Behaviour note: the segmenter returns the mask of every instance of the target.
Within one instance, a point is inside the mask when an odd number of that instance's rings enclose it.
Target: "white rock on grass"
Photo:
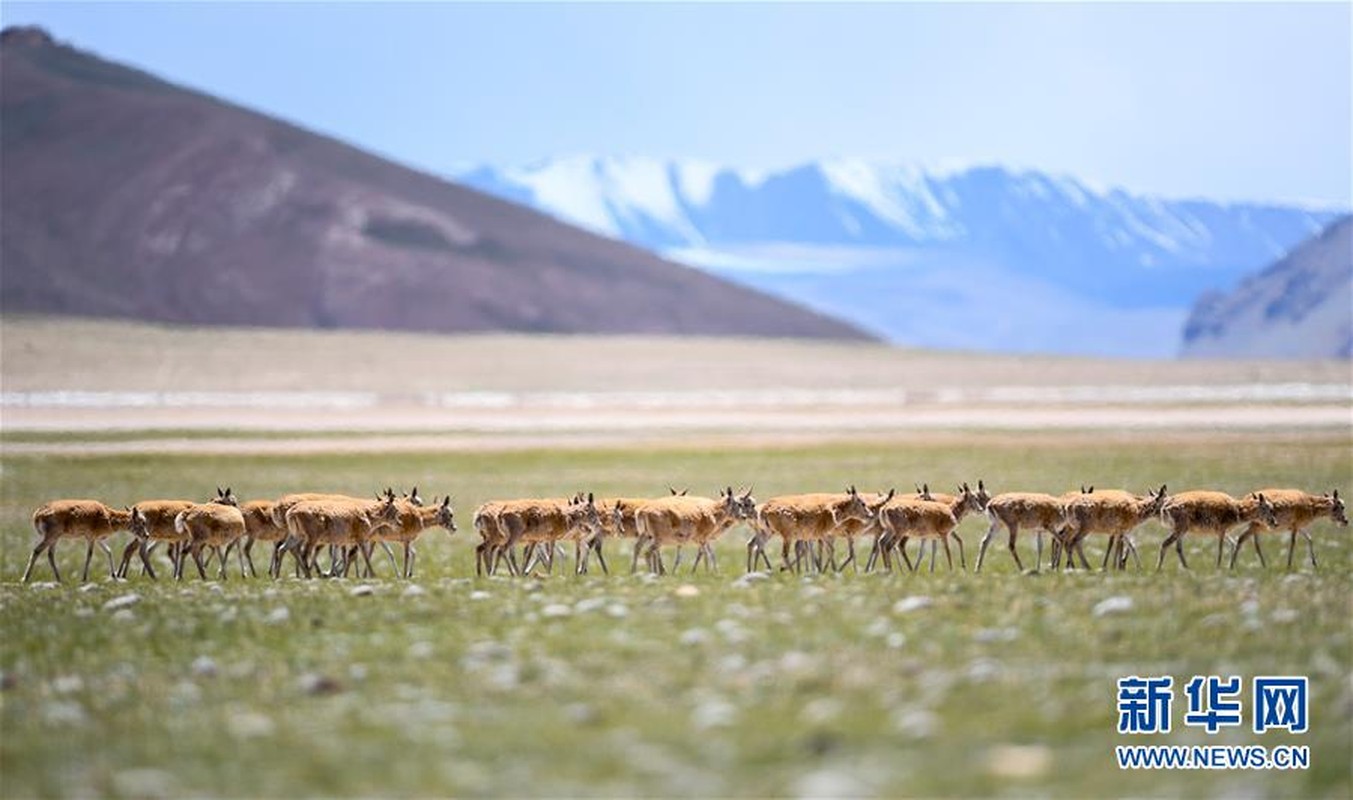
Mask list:
[[[545,618],[557,618],[570,616],[573,612],[570,606],[560,603],[552,603],[544,606],[541,610],[541,615]]]
[[[1030,779],[1044,776],[1052,766],[1052,752],[1048,747],[1041,745],[997,745],[988,752],[987,763],[987,771],[995,777],[1015,779]]]
[[[71,675],[57,677],[52,683],[52,688],[55,693],[60,694],[69,694],[81,691],[84,687],[84,680],[79,676]]]
[[[692,628],[685,631],[680,635],[679,640],[680,644],[687,646],[692,646],[705,643],[709,638],[708,632],[703,629],[697,628]]]
[[[471,600],[486,600],[491,598],[491,595],[488,591],[477,590],[470,593],[469,598]]]
[[[585,613],[603,608],[607,605],[608,601],[603,597],[592,597],[578,601],[574,606],[574,611],[578,613]]]
[[[178,793],[176,779],[172,774],[166,771],[152,768],[134,768],[115,773],[112,777],[112,786],[118,796],[145,798],[152,800],[175,797]]]
[[[893,606],[893,612],[897,614],[909,613],[914,611],[926,609],[933,605],[933,600],[927,596],[910,596],[897,601]]]
[[[128,608],[140,602],[142,598],[139,594],[131,593],[114,598],[104,603],[102,607],[103,611],[116,611]]]
[[[1134,600],[1129,596],[1121,595],[1107,598],[1101,601],[1094,606],[1092,613],[1094,617],[1101,617],[1112,614],[1125,613],[1131,611],[1134,606]]]
[[[275,625],[285,623],[290,620],[290,613],[288,608],[284,606],[279,606],[268,613],[264,620],[266,624]]]
[[[684,584],[675,588],[674,595],[678,597],[687,598],[695,597],[699,595],[700,591],[696,586],[689,584]]]
[[[725,701],[717,699],[710,699],[698,703],[693,709],[691,718],[692,724],[697,730],[705,730],[717,727],[726,727],[731,725],[735,719],[736,709],[733,705]]]
[[[265,737],[273,734],[276,726],[271,718],[263,714],[254,712],[237,712],[227,717],[226,726],[230,734],[236,738],[244,739]]]
[[[825,767],[808,773],[799,778],[795,784],[795,796],[799,798],[829,798],[866,796],[873,793],[863,781],[847,769]]]
[[[375,591],[374,587],[368,584],[359,584],[359,585],[352,587],[349,592],[350,595],[356,597],[369,596],[374,595]]]
[[[216,662],[208,656],[202,655],[195,659],[191,665],[191,671],[194,676],[208,678],[215,677],[219,672]]]
[[[82,726],[87,720],[87,716],[83,708],[79,703],[63,701],[48,702],[43,708],[43,719],[48,725],[59,726]]]
[[[410,584],[401,592],[401,596],[406,598],[423,596],[427,594],[426,590],[422,587],[416,584]]]

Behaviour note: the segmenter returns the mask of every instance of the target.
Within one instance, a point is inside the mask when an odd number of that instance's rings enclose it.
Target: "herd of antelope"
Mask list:
[[[1187,568],[1181,541],[1187,533],[1216,536],[1218,569],[1231,531],[1246,526],[1232,544],[1230,567],[1247,539],[1266,568],[1258,534],[1272,530],[1290,533],[1287,566],[1291,569],[1298,533],[1305,538],[1312,568],[1317,564],[1309,526],[1323,516],[1347,527],[1344,503],[1337,490],[1319,495],[1291,489],[1263,489],[1238,499],[1217,491],[1188,491],[1168,496],[1165,486],[1143,495],[1086,487],[1059,496],[1024,492],[990,495],[981,480],[974,491],[966,482],[951,496],[918,486],[915,494],[843,492],[778,496],[758,503],[748,490],[723,489],[716,498],[695,497],[673,490],[658,498],[602,498],[580,493],[570,498],[490,501],[476,509],[473,522],[480,541],[475,549],[477,575],[493,574],[505,568],[515,576],[550,570],[565,541],[574,544],[575,572],[587,573],[592,557],[609,574],[602,547],[608,537],[633,540],[632,573],[642,559],[650,572],[665,574],[663,547],[676,548],[671,570],[677,571],[685,545],[695,549],[692,573],[704,562],[708,571],[718,570],[713,542],[739,522],[748,526],[747,571],[775,569],[766,549],[773,537],[781,538],[780,570],[860,570],[855,547],[857,538],[873,536],[864,571],[904,564],[913,572],[921,565],[928,542],[932,573],[940,545],[952,570],[951,540],[957,545],[961,569],[967,568],[963,545],[955,530],[966,514],[985,514],[990,526],[980,543],[974,569],[980,573],[991,540],[1004,529],[1016,568],[1025,569],[1015,545],[1021,529],[1036,531],[1035,571],[1042,568],[1045,533],[1051,539],[1049,566],[1091,569],[1082,546],[1091,533],[1107,537],[1102,569],[1125,569],[1130,556],[1141,567],[1133,532],[1151,518],[1158,519],[1169,532],[1160,548],[1157,571],[1172,544],[1182,566]],[[371,500],[336,494],[297,494],[240,504],[231,489],[219,489],[211,501],[149,500],[118,509],[93,500],[56,500],[41,506],[32,517],[39,538],[22,577],[26,583],[44,551],[56,579],[61,580],[53,550],[61,539],[84,539],[87,544],[82,580],[87,580],[95,546],[108,554],[110,578],[123,579],[136,556],[145,575],[156,576],[151,554],[163,541],[174,577],[181,580],[189,556],[204,580],[212,557],[218,559],[218,576],[225,580],[230,554],[235,551],[241,575],[257,575],[250,550],[257,541],[273,543],[268,573],[278,579],[290,555],[296,576],[346,576],[354,566],[359,577],[376,574],[370,557],[379,543],[399,576],[412,579],[417,555],[414,543],[427,527],[457,531],[450,496],[425,505],[415,488],[402,496],[388,488]],[[117,563],[107,540],[121,529],[133,535]],[[913,538],[920,543],[914,562],[905,547]],[[402,545],[403,563],[397,564],[391,544]],[[321,554],[328,552],[327,570],[321,568]]]

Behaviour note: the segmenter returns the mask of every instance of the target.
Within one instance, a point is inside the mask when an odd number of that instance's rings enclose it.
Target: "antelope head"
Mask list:
[[[1339,524],[1343,526],[1348,526],[1349,522],[1346,515],[1345,502],[1340,498],[1337,488],[1330,494],[1325,495],[1331,500],[1331,517]]]
[[[985,511],[986,507],[992,497],[985,488],[983,480],[979,478],[978,491],[974,494],[979,504],[978,511]]]
[[[868,509],[871,517],[877,516],[880,510],[892,500],[896,493],[896,488],[890,488],[886,495],[880,492],[880,496],[879,500],[871,504],[867,504]]]
[[[130,523],[129,528],[133,536],[139,539],[146,539],[149,535],[148,523],[146,518],[139,508],[133,507],[131,511]]]
[[[1148,504],[1146,510],[1147,516],[1154,516],[1159,514],[1165,503],[1167,498],[1167,488],[1165,484],[1162,484],[1158,491],[1152,492],[1149,491],[1147,495]],[[1090,490],[1093,491],[1093,486]]]
[[[584,497],[580,491],[570,504],[566,512],[568,521],[572,525],[580,526],[589,534],[594,536],[600,534],[601,530],[600,514],[595,504],[595,499],[593,493],[589,493]]]
[[[1278,522],[1274,507],[1270,501],[1261,493],[1256,493],[1255,498],[1257,501],[1260,518],[1266,525],[1272,528],[1278,527]]]
[[[232,506],[238,506],[238,501],[231,488],[229,487],[222,489],[218,486],[216,489],[216,497],[210,502],[220,504]]]
[[[449,493],[437,507],[437,523],[448,530],[449,535],[455,533],[457,529],[454,519],[454,513],[451,504],[451,498]],[[416,495],[416,486],[413,494]]]
[[[985,503],[980,500],[977,494],[973,492],[966,482],[958,488],[961,501],[960,508],[966,507],[968,511],[979,512],[983,511],[985,507]]]

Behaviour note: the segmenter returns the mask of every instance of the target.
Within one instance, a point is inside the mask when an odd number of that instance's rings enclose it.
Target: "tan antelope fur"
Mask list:
[[[81,581],[88,581],[89,568],[95,545],[105,551],[109,558],[110,578],[116,576],[112,552],[105,540],[119,530],[129,526],[132,514],[130,510],[118,510],[95,500],[68,499],[48,502],[34,512],[32,522],[39,539],[31,554],[22,578],[24,583],[29,582],[36,560],[45,551],[56,581],[62,581],[54,555],[56,543],[63,538],[79,538],[87,541],[87,549]]]
[[[772,497],[757,506],[754,517],[748,522],[754,533],[747,545],[747,570],[751,572],[760,558],[770,570],[771,565],[763,549],[771,537],[780,536],[782,543],[782,568],[798,570],[807,547],[816,542],[827,542],[849,525],[848,535],[856,535],[871,524],[877,507],[891,498],[892,493],[883,498],[874,498],[872,504],[852,486],[842,493],[813,493]]]
[[[314,562],[318,550],[327,545],[345,549],[356,545],[365,559],[368,572],[373,573],[369,560],[369,552],[363,547],[373,536],[377,529],[392,522],[397,514],[394,496],[390,492],[384,500],[358,500],[352,499],[306,500],[295,503],[287,513],[288,542],[295,542],[295,552],[303,572],[307,578],[319,567]],[[330,575],[341,566],[335,562],[330,568]]]
[[[1002,526],[1009,532],[1008,549],[1019,570],[1024,570],[1016,548],[1018,534],[1021,527],[1036,531],[1036,551],[1035,570],[1040,569],[1044,532],[1056,536],[1059,529],[1064,525],[1065,513],[1062,499],[1048,494],[1021,492],[997,494],[989,501],[986,511],[990,526],[980,545],[975,571],[980,573],[990,541]]]
[[[889,552],[892,547],[905,548],[905,542],[912,538],[943,542],[948,565],[952,570],[952,557],[948,542],[949,538],[959,522],[950,506],[933,500],[911,499],[894,499],[878,510],[881,531],[880,536],[884,541],[880,548],[885,565],[891,566]],[[920,565],[922,551],[911,571]],[[933,556],[930,570],[934,570]]]
[[[287,535],[285,525],[278,525],[274,520],[272,514],[275,503],[269,500],[256,500],[241,504],[240,510],[245,522],[246,532],[241,551],[251,575],[256,576],[257,572],[252,559],[251,551],[254,543],[260,541],[273,543],[273,552],[268,571],[272,575],[277,557],[277,548]]]
[[[395,515],[392,523],[378,529],[375,535],[380,541],[400,543],[403,547],[403,567],[399,572],[403,578],[412,579],[417,555],[414,543],[426,528],[440,526],[453,535],[457,530],[449,495],[441,502],[427,507],[405,500],[395,502]]]
[[[305,571],[309,564],[303,563],[306,549],[303,542],[293,538],[287,525],[286,518],[291,509],[300,502],[325,501],[364,503],[371,502],[366,499],[338,493],[310,493],[288,493],[274,501],[271,514],[274,524],[289,531],[274,547],[272,574],[274,578],[280,577],[281,564],[285,554],[290,553],[295,561],[296,572],[298,576],[304,571],[308,577],[309,572]],[[393,490],[387,487],[384,493],[377,493],[376,500],[393,499]],[[331,550],[330,572],[334,571],[337,556],[336,552]]]
[[[1292,569],[1297,535],[1301,534],[1307,542],[1310,563],[1314,570],[1317,566],[1309,526],[1315,521],[1325,517],[1342,526],[1349,526],[1344,501],[1340,498],[1338,490],[1320,495],[1309,494],[1301,490],[1269,488],[1260,491],[1272,506],[1277,523],[1276,527],[1270,527],[1261,520],[1254,520],[1239,537],[1232,551],[1229,567],[1234,568],[1237,555],[1241,546],[1247,539],[1251,540],[1262,567],[1266,565],[1257,534],[1274,530],[1290,532],[1287,568]]]
[[[134,539],[124,548],[117,571],[117,577],[125,579],[133,554],[139,555],[144,573],[156,580],[156,575],[149,556],[161,541],[168,544],[168,556],[172,570],[177,561],[179,546],[187,539],[175,529],[174,518],[186,508],[197,505],[197,501],[177,500],[142,500],[130,508],[134,513],[129,527]],[[217,487],[216,496],[208,502],[229,505],[239,505],[231,489],[223,490]]]
[[[1163,484],[1158,491],[1139,496],[1120,490],[1098,490],[1078,495],[1067,493],[1066,528],[1062,537],[1064,545],[1053,561],[1054,568],[1059,567],[1060,555],[1065,555],[1068,569],[1073,567],[1073,556],[1078,557],[1084,568],[1090,569],[1083,550],[1083,541],[1090,533],[1103,533],[1109,537],[1102,568],[1106,569],[1112,555],[1116,567],[1126,566],[1126,552],[1137,553],[1130,535],[1138,526],[1159,513],[1167,497],[1167,487]]]
[[[595,501],[588,503],[578,494],[571,498],[529,498],[487,502],[475,509],[474,524],[482,542],[476,549],[476,569],[478,574],[494,574],[505,559],[511,574],[518,575],[525,571],[516,558],[515,549],[518,544],[525,544],[525,559],[536,553],[536,543],[549,541],[551,561],[555,544],[581,528],[593,537],[601,527],[601,515],[597,513]]]
[[[497,524],[506,538],[505,550],[511,551],[518,543],[524,544],[522,574],[529,574],[537,562],[545,564],[548,571],[552,570],[555,548],[558,542],[580,535],[590,538],[597,535],[601,527],[601,516],[592,495],[583,496],[579,494],[561,503],[542,501],[509,506],[498,516]]]
[[[508,532],[500,523],[501,516],[519,510],[529,510],[541,504],[557,506],[570,502],[563,498],[532,498],[485,502],[476,509],[473,519],[473,524],[482,541],[476,548],[476,574],[494,574],[504,558],[512,575],[520,574],[520,565],[513,551],[508,548]]]
[[[954,518],[955,524],[944,536],[923,535],[915,536],[900,528],[890,532],[883,523],[881,512],[887,509],[887,504],[880,510],[878,534],[866,570],[871,569],[877,558],[881,558],[886,568],[892,570],[892,551],[896,550],[910,569],[915,570],[924,554],[923,549],[918,551],[916,565],[912,564],[905,551],[906,542],[911,538],[918,538],[931,543],[931,558],[930,569],[933,573],[938,544],[943,544],[949,566],[952,570],[952,557],[949,546],[950,538],[958,544],[960,557],[960,567],[967,569],[963,542],[955,533],[956,527],[968,512],[981,513],[990,497],[985,488],[984,481],[979,480],[978,489],[975,493],[966,482],[958,486],[958,493],[953,495],[930,492],[928,485],[923,485],[919,493],[896,498],[893,503],[908,502],[932,502],[944,506]]]
[[[637,565],[640,554],[637,525],[634,514],[638,507],[657,498],[610,497],[597,499],[596,504],[601,514],[601,527],[599,533],[593,537],[581,547],[577,560],[577,574],[587,574],[591,553],[595,552],[605,574],[610,574],[603,553],[603,542],[609,538],[621,538],[634,540],[634,545],[631,574],[637,571]],[[669,496],[685,496],[688,489],[677,490],[669,485]]]
[[[174,579],[181,580],[185,556],[191,555],[201,577],[206,580],[206,571],[200,554],[204,548],[211,548],[220,559],[219,579],[226,579],[229,553],[232,548],[241,543],[246,531],[244,517],[240,510],[235,506],[216,503],[196,504],[179,513],[174,520],[175,529],[185,540],[179,549]],[[241,572],[243,578],[243,565],[241,561]]]
[[[1262,493],[1252,493],[1239,500],[1223,492],[1209,491],[1189,491],[1173,495],[1160,510],[1161,519],[1171,531],[1162,543],[1158,558],[1157,571],[1161,570],[1167,549],[1173,544],[1182,567],[1187,568],[1182,546],[1183,536],[1190,533],[1214,535],[1218,538],[1216,567],[1220,569],[1226,533],[1241,524],[1261,520],[1270,527],[1277,527],[1277,522],[1273,507]]]
[[[666,570],[661,557],[661,548],[666,545],[676,545],[677,552],[673,567],[674,573],[679,566],[682,545],[690,543],[697,546],[697,558],[692,570],[697,567],[702,556],[709,560],[709,569],[717,569],[717,564],[712,552],[711,543],[720,535],[739,521],[752,518],[756,513],[756,504],[750,489],[740,495],[729,487],[720,492],[718,499],[699,497],[677,496],[657,499],[640,507],[635,513],[639,535],[649,559],[650,569],[663,574]]]
[[[1093,485],[1087,489],[1083,484],[1079,492],[1071,492],[1056,496],[1041,493],[1021,492],[1004,493],[991,498],[986,504],[986,513],[991,525],[980,543],[975,572],[980,572],[989,543],[1002,526],[1009,533],[1008,548],[1019,570],[1024,571],[1016,549],[1016,543],[1020,527],[1036,530],[1036,555],[1034,571],[1041,569],[1044,532],[1051,535],[1056,548],[1066,524],[1067,504],[1082,495],[1093,493]]]

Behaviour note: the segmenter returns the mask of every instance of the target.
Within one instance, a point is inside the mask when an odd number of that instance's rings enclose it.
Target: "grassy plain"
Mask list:
[[[995,490],[1062,490],[1079,485],[1213,487],[1238,493],[1273,484],[1348,490],[1353,463],[1346,431],[1326,435],[1262,433],[1218,437],[968,434],[907,444],[523,450],[510,452],[258,455],[6,455],[0,475],[0,683],[0,794],[7,796],[543,795],[828,796],[1349,796],[1353,730],[1350,532],[1322,522],[1315,530],[1320,569],[1285,572],[1277,539],[1267,540],[1268,571],[1246,553],[1235,573],[1212,569],[1212,541],[1191,541],[1189,573],[1170,560],[1162,573],[1019,575],[1005,550],[993,546],[983,573],[787,575],[743,583],[740,528],[719,547],[722,574],[653,578],[628,575],[627,547],[608,546],[612,576],[474,579],[469,518],[473,506],[490,497],[556,495],[582,488],[605,494],[664,492],[668,483],[708,494],[721,485],[754,483],[757,497],[855,483],[867,488],[984,479]],[[381,562],[371,595],[353,596],[354,581],[197,581],[72,584],[84,548],[63,545],[64,586],[17,585],[33,539],[27,515],[45,498],[92,496],[119,503],[154,497],[200,496],[227,483],[244,499],[306,489],[364,492],[417,483],[425,496],[452,491],[462,531],[425,535],[414,595]],[[1312,678],[1311,730],[1303,736],[1230,730],[1211,737],[1183,725],[1180,691],[1172,734],[1128,740],[1115,734],[1115,679],[1125,675],[1290,674]],[[1306,772],[1119,772],[1112,746],[1126,743],[1310,744],[1313,764]],[[1152,522],[1138,539],[1151,568],[1162,530]],[[1097,616],[1093,609],[1111,596],[1130,598],[1131,609]],[[974,519],[962,527],[971,565],[983,525]],[[141,599],[120,611],[103,606],[128,593]]]

